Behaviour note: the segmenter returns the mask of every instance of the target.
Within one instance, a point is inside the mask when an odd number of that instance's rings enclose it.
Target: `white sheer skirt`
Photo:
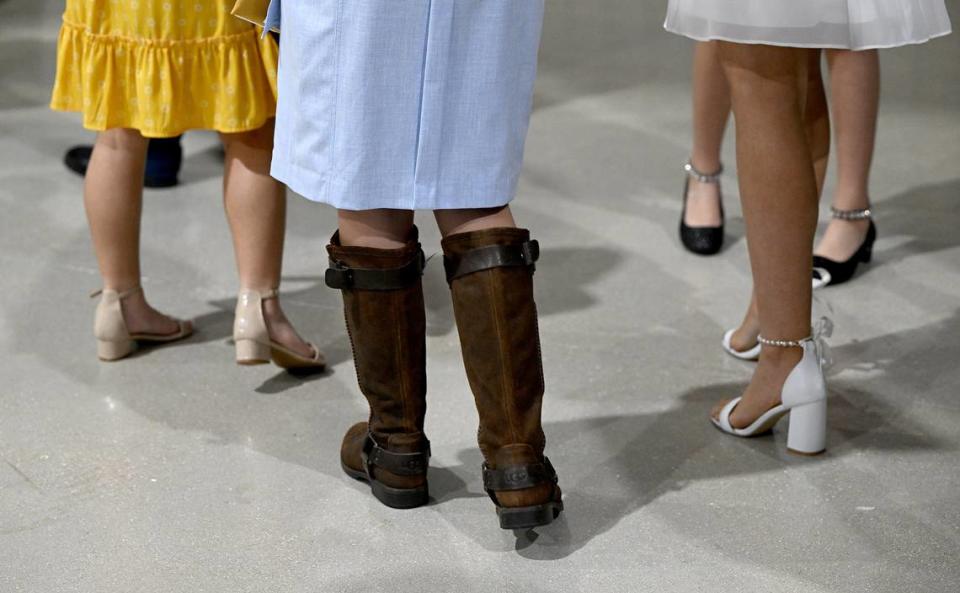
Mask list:
[[[951,26],[944,0],[670,0],[665,26],[668,31],[699,40],[723,40],[744,43],[805,47],[860,49],[892,47],[925,42],[933,38],[951,33]]]

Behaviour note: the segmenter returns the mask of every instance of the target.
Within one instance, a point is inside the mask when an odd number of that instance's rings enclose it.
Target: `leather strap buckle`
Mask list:
[[[495,245],[473,249],[459,256],[444,256],[444,265],[448,283],[458,278],[481,271],[502,267],[529,267],[531,275],[535,272],[536,264],[540,256],[539,241],[531,240],[518,245]]]
[[[376,442],[372,435],[368,433],[364,443],[361,455],[368,477],[372,477],[372,471],[374,466],[397,475],[411,476],[424,475],[427,471],[431,454],[429,441],[425,439],[425,448],[422,452],[410,453],[395,453],[382,448]]]
[[[535,464],[506,466],[501,468],[490,469],[485,462],[483,468],[483,475],[484,489],[489,493],[500,491],[512,491],[530,488],[546,483],[556,484],[558,480],[556,473],[548,458],[544,457],[544,462]]]
[[[353,286],[353,270],[343,266],[338,262],[331,260],[330,266],[325,273],[325,282],[328,287],[341,290],[347,289]]]
[[[387,269],[375,269],[353,268],[341,262],[331,259],[325,274],[325,282],[328,287],[340,290],[350,290],[354,289],[378,291],[400,290],[416,283],[422,276],[426,261],[423,251],[419,249],[415,257],[402,267]]]

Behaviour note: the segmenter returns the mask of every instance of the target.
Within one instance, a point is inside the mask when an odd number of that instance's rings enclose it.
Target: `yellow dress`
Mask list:
[[[145,137],[173,137],[189,129],[210,129],[228,133],[256,130],[276,114],[276,94],[277,44],[271,36],[262,39],[256,27],[230,15],[226,0],[67,0],[58,42],[56,78],[51,101],[52,109],[82,112],[84,128],[99,131],[118,127],[138,129]]]

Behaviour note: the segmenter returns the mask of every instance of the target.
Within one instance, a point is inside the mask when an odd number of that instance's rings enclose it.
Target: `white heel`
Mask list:
[[[795,407],[790,412],[787,446],[789,452],[804,455],[816,455],[823,452],[826,448],[826,435],[827,403],[825,399],[816,402]]]
[[[735,428],[730,423],[730,416],[742,398],[738,397],[728,402],[721,411],[718,418],[711,420],[717,428],[731,435],[742,437],[752,437],[766,434],[787,414],[791,415],[787,446],[790,452],[806,455],[821,454],[826,448],[827,394],[821,366],[820,336],[795,341],[758,339],[762,345],[778,347],[798,347],[804,350],[803,357],[787,377],[781,391],[781,403],[764,413],[746,428]]]

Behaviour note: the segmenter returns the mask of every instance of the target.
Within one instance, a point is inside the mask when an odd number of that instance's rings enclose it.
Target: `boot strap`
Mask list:
[[[502,267],[517,267],[524,266],[529,268],[532,274],[535,270],[535,263],[539,258],[540,253],[538,240],[531,240],[519,245],[495,245],[474,249],[458,256],[444,256],[444,265],[448,283],[463,276],[490,269]]]
[[[422,277],[425,264],[425,257],[421,248],[412,260],[403,266],[389,269],[371,269],[353,268],[332,259],[325,275],[325,282],[328,287],[340,290],[348,290],[353,289],[379,291],[399,290],[413,285]]]
[[[508,466],[492,470],[485,462],[483,466],[483,476],[484,488],[495,501],[494,492],[512,491],[530,488],[546,483],[558,484],[558,479],[556,473],[549,459],[544,456],[544,463]]]
[[[417,453],[397,453],[386,450],[378,445],[372,435],[368,433],[361,454],[368,477],[372,477],[373,466],[397,475],[412,476],[424,475],[427,471],[430,455],[430,443],[425,439],[425,450]]]

